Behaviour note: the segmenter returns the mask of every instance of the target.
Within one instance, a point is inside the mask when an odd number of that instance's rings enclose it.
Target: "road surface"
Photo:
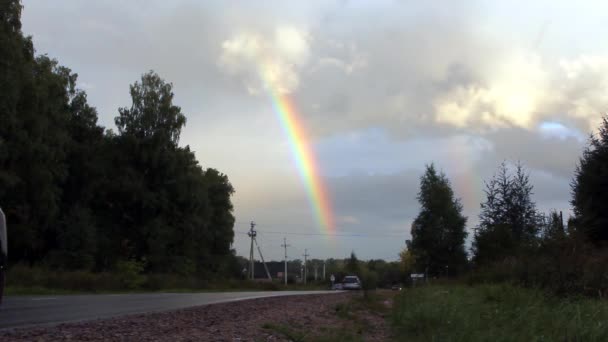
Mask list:
[[[0,329],[27,327],[39,325],[49,325],[66,322],[88,320],[118,316],[128,314],[162,311],[209,304],[259,298],[292,295],[335,293],[335,291],[265,291],[261,292],[236,292],[178,293],[120,294],[88,295],[27,296],[6,296],[0,306]]]

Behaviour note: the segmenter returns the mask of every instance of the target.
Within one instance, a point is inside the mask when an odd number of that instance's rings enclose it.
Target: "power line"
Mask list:
[[[310,236],[319,236],[342,237],[355,237],[372,238],[376,238],[403,237],[407,235],[406,233],[400,234],[373,234],[375,235],[367,234],[360,234],[356,233],[348,234],[341,234],[319,233],[305,233],[295,232],[273,231],[258,231],[258,233],[263,234],[278,234],[287,235]],[[235,231],[235,233],[244,234],[248,234],[245,232]]]

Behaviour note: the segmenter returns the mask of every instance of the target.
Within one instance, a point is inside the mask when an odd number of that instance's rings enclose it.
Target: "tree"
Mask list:
[[[544,227],[543,236],[544,239],[556,239],[560,238],[565,237],[565,230],[561,213],[554,210],[553,209],[545,219],[545,223]]]
[[[406,248],[401,251],[399,255],[400,257],[400,265],[401,271],[405,274],[409,274],[413,272],[414,270],[415,261],[414,256],[411,251],[411,250]]]
[[[32,40],[21,32],[20,16],[22,7],[19,1],[3,1],[0,5],[0,120],[0,202],[11,225],[10,243],[14,251],[8,256],[11,263],[18,261],[36,263],[44,259],[50,250],[57,248],[57,238],[61,212],[62,183],[67,176],[66,163],[66,151],[69,147],[69,134],[67,130],[69,119],[69,88],[75,78],[68,69],[58,65],[57,61],[45,56],[35,57]]]
[[[349,258],[347,259],[345,267],[345,270],[351,274],[358,275],[360,274],[360,267],[359,262],[354,252],[355,251],[352,251]]]
[[[597,135],[590,137],[588,146],[584,151],[582,156],[579,161],[572,184],[572,198],[571,202],[574,211],[577,230],[585,235],[587,239],[597,244],[603,244],[608,241],[608,118],[604,116]]]
[[[0,202],[11,228],[9,237],[13,252],[9,255],[9,263],[25,262],[61,268],[106,271],[133,264],[150,272],[168,272],[184,274],[235,273],[237,260],[230,248],[234,235],[233,229],[234,219],[231,198],[234,190],[226,175],[212,168],[203,169],[188,146],[179,147],[179,138],[186,119],[179,107],[173,104],[172,86],[151,71],[130,87],[132,102],[129,108],[120,108],[116,121],[118,135],[98,125],[96,109],[87,103],[87,93],[77,88],[77,74],[46,55],[36,57],[31,37],[25,37],[21,31],[21,2],[16,0],[0,1],[0,184]]]
[[[481,203],[480,222],[473,243],[474,261],[483,262],[498,259],[506,256],[515,254],[518,248],[529,246],[535,242],[541,225],[539,221],[539,217],[535,204],[531,199],[533,187],[529,181],[529,176],[521,163],[516,164],[514,175],[510,173],[507,165],[504,161],[499,167],[497,172],[490,181],[486,183],[486,201]]]
[[[141,81],[131,85],[130,90],[132,100],[132,104],[130,108],[119,108],[120,115],[115,118],[115,122],[121,135],[131,135],[140,139],[153,138],[158,140],[161,144],[168,143],[177,146],[182,128],[186,122],[185,116],[181,113],[181,109],[173,104],[173,99],[172,84],[167,83],[151,70],[142,76]]]
[[[464,243],[467,235],[465,228],[467,218],[462,215],[462,207],[459,200],[455,198],[450,183],[445,174],[437,172],[433,164],[427,166],[425,172],[420,181],[420,189],[417,198],[421,206],[420,212],[412,224],[411,234],[412,236],[411,251],[415,259],[415,265],[418,271],[427,271],[431,275],[456,274],[465,269],[467,261]]]

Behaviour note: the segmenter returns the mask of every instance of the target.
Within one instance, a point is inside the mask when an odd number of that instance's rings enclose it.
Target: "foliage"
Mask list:
[[[345,271],[352,275],[359,275],[361,270],[360,269],[359,262],[354,252],[355,251],[351,252],[350,256],[346,261],[345,267]]]
[[[414,272],[415,260],[415,258],[411,250],[407,248],[406,248],[401,251],[399,255],[400,257],[400,263],[401,271],[405,274],[410,274]]]
[[[560,341],[605,341],[608,337],[608,330],[605,325],[608,315],[608,306],[607,302],[584,299],[562,299],[547,295],[538,290],[526,289],[504,284],[484,285],[470,287],[454,285],[448,287],[430,286],[404,290],[395,299],[391,320],[399,340],[418,341]]]
[[[234,220],[231,199],[234,190],[226,175],[212,168],[203,169],[188,146],[179,147],[179,138],[187,118],[175,104],[172,86],[151,70],[130,87],[131,105],[120,109],[115,120],[118,130],[117,134],[98,125],[96,109],[88,104],[86,93],[77,87],[77,74],[45,55],[36,57],[32,41],[21,32],[21,5],[19,1],[9,0],[0,4],[0,157],[0,202],[9,224],[10,264],[24,263],[57,269],[91,271],[101,273],[118,269],[129,277],[129,286],[138,286],[141,282],[132,274],[147,273],[174,273],[183,276],[197,275],[211,278],[220,273],[233,277],[235,262],[230,247],[234,237]],[[133,260],[145,260],[144,270],[131,268]]]
[[[126,261],[121,261],[117,263],[116,268],[117,273],[121,279],[124,288],[131,289],[135,289],[140,287],[145,282],[145,278],[142,274],[144,269],[144,263],[133,260]]]
[[[472,245],[475,263],[482,264],[517,254],[519,249],[529,247],[535,243],[541,222],[535,204],[531,199],[533,187],[529,181],[529,176],[521,163],[516,164],[514,175],[510,174],[507,164],[503,162],[499,167],[497,172],[490,181],[486,183],[486,201],[481,204],[481,211],[479,215],[480,222]]]
[[[366,271],[362,272],[361,278],[362,288],[364,295],[366,298],[370,296],[370,291],[376,290],[376,289],[378,285],[378,276],[376,272],[375,271],[365,270]]]
[[[462,272],[466,267],[466,253],[464,247],[464,242],[467,235],[465,230],[466,218],[462,214],[462,207],[459,201],[455,197],[449,181],[445,175],[436,171],[433,164],[427,166],[425,172],[420,181],[420,191],[418,195],[418,200],[421,206],[420,212],[412,224],[411,235],[412,233],[411,251],[414,256],[415,268],[419,271],[427,271],[431,275],[445,275],[448,268],[453,275]]]
[[[572,198],[571,202],[573,206],[577,227],[584,231],[585,236],[591,241],[598,245],[608,241],[608,117],[603,117],[597,136],[591,136],[588,147],[584,151],[582,156],[576,169],[572,185]]]

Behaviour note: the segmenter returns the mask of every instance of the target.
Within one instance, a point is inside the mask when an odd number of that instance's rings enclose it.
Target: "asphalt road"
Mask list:
[[[162,311],[209,304],[258,298],[292,295],[332,293],[336,291],[266,291],[262,292],[220,292],[198,293],[165,293],[129,294],[77,295],[37,296],[11,296],[5,297],[0,308],[0,329],[15,328],[42,325],[49,325],[66,322],[88,320],[118,316],[128,314]]]

